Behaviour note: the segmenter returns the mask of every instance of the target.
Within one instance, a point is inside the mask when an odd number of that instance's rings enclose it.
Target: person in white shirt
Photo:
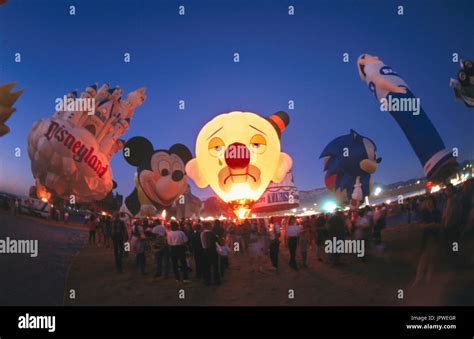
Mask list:
[[[186,246],[185,246],[188,241],[188,239],[184,232],[181,231],[177,222],[172,220],[171,225],[171,230],[167,236],[167,240],[170,250],[171,259],[173,271],[177,282],[181,281],[180,272],[178,266],[178,262],[182,269],[183,278],[183,282],[188,282],[188,277],[186,257]]]
[[[298,269],[296,262],[296,253],[298,241],[298,237],[302,229],[296,224],[296,218],[293,216],[291,216],[288,221],[288,224],[285,231],[285,236],[290,254],[290,258],[289,265],[292,268],[296,270]]]
[[[166,234],[166,228],[162,225],[160,220],[158,219],[156,222],[156,223],[152,230],[152,233],[161,236],[165,236]]]

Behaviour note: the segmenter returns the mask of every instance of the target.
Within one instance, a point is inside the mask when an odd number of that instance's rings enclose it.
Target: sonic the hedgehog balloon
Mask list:
[[[359,134],[351,129],[349,134],[338,137],[333,140],[325,147],[319,158],[324,158],[325,184],[328,189],[334,193],[337,201],[341,204],[351,203],[351,207],[355,208],[367,196],[371,194],[373,182],[371,176],[377,169],[377,164],[381,162],[381,158],[377,158],[376,153],[376,145],[372,140]]]
[[[78,99],[76,91],[56,100],[56,111],[52,117],[43,119],[35,122],[28,136],[28,151],[33,175],[44,188],[56,197],[82,202],[86,202],[104,199],[113,188],[112,172],[109,163],[113,155],[123,147],[123,141],[118,139],[128,128],[135,109],[143,103],[146,98],[142,88],[128,94],[126,98],[120,98],[123,92],[119,87],[111,88],[106,84],[98,89],[96,85],[88,86]]]
[[[14,83],[8,83],[10,84],[1,85],[0,88],[0,136],[6,135],[10,131],[9,127],[4,124],[16,110],[13,106],[14,104],[23,92],[23,89],[15,92],[10,91],[18,84]]]
[[[380,103],[380,110],[389,112],[394,118],[402,129],[420,161],[423,167],[424,173],[428,180],[435,181],[443,181],[453,174],[457,164],[452,152],[446,149],[444,143],[436,129],[421,106],[420,101],[410,90],[404,80],[388,66],[383,63],[378,57],[367,54],[363,54],[358,59],[357,64],[359,74],[362,80],[366,82],[369,88],[374,94],[376,98]]]
[[[457,74],[457,79],[451,79],[450,84],[454,91],[456,98],[463,102],[466,106],[471,108],[474,107],[474,68],[472,60],[464,60],[460,62],[461,68]]]
[[[187,187],[187,176],[185,170],[185,165],[192,157],[191,151],[184,144],[176,144],[167,149],[155,150],[151,142],[143,137],[134,137],[127,141],[123,149],[123,154],[126,161],[133,166],[137,166],[137,172],[135,178],[135,189],[125,200],[122,210],[132,216],[152,216],[162,212],[162,210],[171,206],[176,199],[184,193]]]
[[[258,200],[272,181],[278,183],[282,181],[292,166],[292,160],[290,156],[280,151],[280,135],[289,123],[289,115],[285,112],[278,112],[266,119],[254,113],[235,111],[230,113],[220,114],[206,124],[199,133],[196,142],[196,158],[192,159],[186,166],[186,172],[192,179],[198,187],[203,188],[209,185],[219,197],[229,205],[239,218],[245,218],[250,212],[254,202]]]

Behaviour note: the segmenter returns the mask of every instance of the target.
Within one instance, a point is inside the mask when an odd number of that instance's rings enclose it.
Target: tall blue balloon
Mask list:
[[[410,90],[404,80],[388,66],[376,57],[368,54],[362,54],[357,61],[359,74],[362,80],[366,82],[372,92],[380,103],[380,110],[387,111],[391,114],[403,131],[421,163],[423,167],[424,173],[428,180],[444,180],[452,174],[457,164],[452,152],[446,149],[445,145],[438,132],[421,106],[420,101]]]

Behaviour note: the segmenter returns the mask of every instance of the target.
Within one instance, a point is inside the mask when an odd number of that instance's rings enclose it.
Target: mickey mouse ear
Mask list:
[[[184,164],[185,164],[190,160],[192,159],[192,154],[190,150],[185,145],[181,144],[174,144],[170,149],[170,153],[176,154],[182,159]]]
[[[125,160],[131,165],[137,167],[149,159],[153,153],[153,146],[151,142],[147,139],[143,137],[133,137],[126,142],[123,149],[123,155]]]

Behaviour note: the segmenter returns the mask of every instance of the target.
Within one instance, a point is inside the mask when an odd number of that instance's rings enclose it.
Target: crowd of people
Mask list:
[[[260,254],[268,255],[270,268],[278,271],[280,264],[280,250],[288,251],[288,266],[295,270],[308,267],[308,258],[310,253],[314,253],[316,260],[334,265],[342,265],[344,254],[338,253],[325,253],[325,242],[329,239],[342,239],[363,240],[365,244],[365,254],[359,259],[363,262],[367,261],[372,251],[384,251],[383,232],[389,216],[405,213],[407,207],[401,208],[397,202],[364,207],[356,210],[338,211],[303,217],[292,216],[248,219],[240,223],[228,219],[208,221],[194,220],[131,219],[122,213],[116,213],[113,217],[101,215],[90,215],[85,219],[89,230],[89,244],[113,249],[117,272],[123,272],[123,258],[129,255],[134,256],[137,269],[141,274],[147,274],[147,262],[152,259],[155,277],[168,277],[172,272],[177,282],[188,282],[191,278],[201,280],[207,285],[219,285],[229,264],[229,257],[231,253],[243,255],[251,251],[250,246],[258,241],[263,249]],[[411,214],[410,221],[427,225],[423,233],[422,251],[428,246],[432,251],[433,244],[444,249],[447,241],[459,240],[465,230],[474,227],[474,189],[472,179],[457,187],[450,185],[435,194],[426,194],[406,201]],[[417,281],[424,279],[426,267],[432,265],[434,258],[432,254],[423,254],[419,266]]]
[[[219,285],[230,263],[231,253],[243,255],[252,251],[252,244],[260,243],[260,255],[268,255],[270,268],[277,271],[280,266],[280,251],[288,251],[288,266],[295,270],[308,267],[309,256],[314,255],[316,260],[340,266],[344,260],[344,253],[325,253],[325,241],[333,238],[365,241],[365,254],[359,259],[363,262],[367,261],[373,251],[384,251],[383,231],[387,226],[387,219],[407,215],[406,223],[420,223],[423,228],[420,259],[414,284],[430,280],[436,265],[448,262],[440,258],[450,258],[450,246],[455,242],[459,242],[474,229],[474,180],[470,179],[459,186],[448,185],[440,191],[406,199],[402,203],[398,201],[346,211],[338,210],[333,213],[323,213],[302,217],[292,215],[264,218],[247,219],[239,223],[230,219],[209,221],[184,219],[180,220],[144,219],[130,218],[122,213],[116,213],[112,216],[105,213],[85,215],[84,222],[89,232],[89,244],[113,249],[116,271],[123,272],[123,261],[125,257],[134,257],[137,270],[142,274],[147,274],[147,261],[153,261],[155,277],[167,277],[172,273],[177,281],[188,282],[191,278],[201,280],[207,285]],[[20,201],[11,200],[4,204],[6,209],[19,213]],[[69,216],[66,210],[62,217],[66,223]]]

